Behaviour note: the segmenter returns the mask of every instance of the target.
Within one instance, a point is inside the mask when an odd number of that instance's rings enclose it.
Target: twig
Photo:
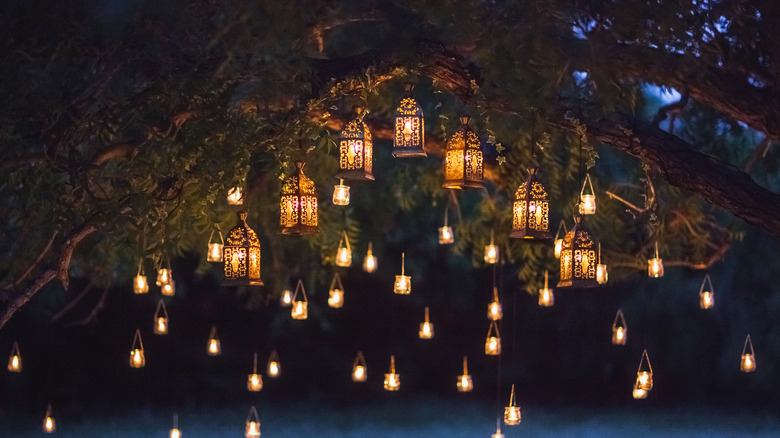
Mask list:
[[[93,284],[92,282],[89,282],[85,288],[72,300],[50,319],[52,323],[56,322],[63,316],[72,309],[92,290]]]
[[[644,213],[648,210],[641,208],[630,202],[610,191],[606,191],[606,194],[611,198],[609,199],[614,199],[621,202],[630,208],[634,210],[640,214]]]
[[[86,325],[94,321],[100,311],[104,307],[107,296],[109,290],[109,286],[106,286],[103,291],[102,295],[94,307],[88,315],[84,319],[65,325],[66,329],[67,328]]]
[[[56,229],[45,246],[41,251],[36,260],[28,266],[27,270],[13,283],[14,288],[15,287],[22,283],[31,272],[39,265],[42,260],[50,250],[56,237],[60,233]]]

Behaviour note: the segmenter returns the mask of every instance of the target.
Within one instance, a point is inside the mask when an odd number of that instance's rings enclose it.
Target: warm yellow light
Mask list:
[[[342,308],[344,301],[344,291],[340,289],[332,289],[329,291],[328,306],[335,308]]]
[[[405,275],[405,253],[402,253],[402,264],[401,275],[396,275],[395,278],[394,289],[394,293],[399,294],[410,294],[411,290],[411,277]]]
[[[181,433],[179,429],[175,428],[171,429],[169,434],[169,438],[181,438]]]
[[[632,392],[632,395],[634,399],[646,399],[648,394],[648,392],[647,391],[636,386],[635,386]]]
[[[344,184],[342,179],[339,184],[334,186],[334,189],[332,201],[334,205],[344,206],[349,205],[350,199],[350,187]]]
[[[134,279],[134,294],[143,294],[148,293],[149,287],[146,276],[139,273]]]
[[[171,281],[161,286],[161,294],[165,296],[171,296],[175,295],[175,283],[172,279]]]
[[[212,326],[210,335],[208,341],[207,348],[207,352],[209,356],[217,356],[221,354],[221,343],[217,336],[217,331],[215,326]]]
[[[349,267],[351,264],[351,258],[352,260],[351,252],[346,248],[339,248],[338,251],[336,261],[336,265],[343,267]]]
[[[132,368],[141,368],[145,366],[145,359],[143,350],[136,348],[131,351],[130,358],[130,364]]]
[[[260,430],[260,423],[256,421],[248,421],[246,425],[246,431],[245,435],[247,438],[251,438],[258,437],[261,435]]]
[[[413,134],[412,121],[411,119],[407,119],[404,124],[403,132],[404,142],[408,144],[411,140],[412,134]]]
[[[251,392],[257,392],[263,389],[263,384],[262,377],[258,374],[254,373],[248,375],[247,384],[247,389]]]
[[[438,235],[439,244],[450,244],[454,243],[454,237],[452,228],[448,226],[443,226],[438,229],[439,234]]]
[[[9,358],[8,366],[7,367],[8,371],[13,372],[20,373],[22,370],[22,361],[18,345],[15,341],[11,350],[11,354]]]
[[[498,246],[492,243],[485,247],[484,258],[485,263],[490,264],[494,264],[498,263],[499,259],[499,250]]]
[[[494,301],[489,304],[488,309],[488,319],[494,321],[502,319],[502,306],[498,301]]]
[[[648,260],[648,276],[656,278],[663,276],[664,272],[663,266],[662,259],[658,258],[653,258]]]
[[[166,317],[159,317],[156,319],[156,323],[154,329],[154,333],[158,335],[164,335],[168,333],[168,321]]]
[[[228,190],[227,201],[229,205],[243,205],[244,200],[242,191],[240,187],[234,187]]]
[[[614,327],[613,330],[612,343],[616,345],[626,345],[626,329],[623,327]]]
[[[521,414],[520,407],[515,405],[515,401],[514,384],[512,387],[509,406],[506,406],[504,412],[504,423],[507,425],[512,426],[520,424],[521,420]]]
[[[51,433],[55,432],[56,428],[56,424],[51,412],[51,405],[49,405],[47,409],[43,423],[43,432],[47,433]]]
[[[361,365],[357,365],[353,367],[353,369],[352,380],[356,382],[361,382],[365,381],[367,376],[366,377],[365,367]]]
[[[468,357],[464,356],[463,361],[463,374],[458,376],[457,387],[458,392],[470,392],[473,388],[473,384],[471,376],[468,373],[467,358]]]
[[[492,336],[487,338],[485,347],[485,351],[486,355],[499,355],[501,351],[501,343],[499,337]]]
[[[171,269],[166,268],[162,268],[158,270],[158,274],[157,278],[156,285],[161,287],[172,282],[172,273]]]
[[[742,356],[740,370],[743,372],[751,372],[755,371],[755,362],[753,354],[743,354]]]
[[[420,339],[432,339],[434,335],[434,331],[433,324],[429,320],[429,308],[425,306],[425,318],[424,322],[420,324],[418,334]]]
[[[548,307],[553,306],[554,302],[554,297],[553,290],[548,287],[548,271],[545,271],[545,275],[544,288],[539,290],[538,305],[544,307]]]
[[[607,265],[605,264],[597,264],[596,271],[596,279],[599,284],[603,284],[607,282],[608,280],[608,276]]]
[[[207,261],[212,262],[223,262],[223,243],[208,243],[208,250]]]
[[[555,258],[560,258],[562,249],[563,239],[561,238],[559,239],[555,239],[554,248],[554,252]]]
[[[280,372],[280,368],[279,363],[275,360],[271,360],[268,364],[268,376],[274,378],[279,376]]]
[[[492,434],[491,437],[492,438],[505,438],[505,435],[501,433],[501,431],[500,426],[497,426],[496,433]]]
[[[391,358],[390,372],[385,374],[384,383],[384,389],[388,391],[398,391],[400,388],[400,377],[395,371],[395,362],[394,355],[392,355]]]
[[[579,213],[584,215],[591,214],[595,214],[596,210],[596,200],[594,195],[586,194],[582,194],[580,200]]]
[[[372,273],[376,271],[377,267],[377,258],[373,255],[372,250],[372,242],[369,243],[366,255],[364,259],[363,266],[363,270],[368,273]]]
[[[652,371],[639,371],[637,377],[637,387],[646,391],[652,390],[653,386]]]
[[[280,300],[280,304],[284,307],[289,307],[292,303],[292,293],[290,289],[284,289],[282,293]]]
[[[710,309],[714,304],[714,296],[713,292],[705,291],[700,293],[700,308],[705,309]]]
[[[303,320],[307,319],[308,315],[308,303],[303,301],[295,301],[292,308],[291,313],[292,318],[298,320]]]

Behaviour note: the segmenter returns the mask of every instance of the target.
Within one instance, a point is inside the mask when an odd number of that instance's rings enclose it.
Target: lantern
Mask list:
[[[545,271],[545,275],[544,288],[539,290],[538,305],[544,307],[549,307],[553,306],[554,302],[554,298],[553,289],[548,288],[548,271]]]
[[[593,189],[591,179],[588,173],[585,179],[581,190],[579,206],[579,213],[583,215],[595,214],[596,210],[596,202],[595,193]],[[589,194],[586,190],[586,183],[589,188]]]
[[[21,373],[22,369],[22,361],[19,348],[17,342],[14,342],[11,351],[7,368],[9,372]]]
[[[507,425],[512,426],[520,424],[521,420],[521,414],[520,407],[515,405],[515,400],[514,385],[513,383],[511,391],[509,406],[505,407],[504,414],[504,423]]]
[[[359,351],[356,356],[355,360],[353,364],[352,374],[352,378],[353,382],[365,382],[367,378],[366,365],[365,359],[361,351]]]
[[[373,160],[373,154],[372,135],[367,125],[363,122],[363,118],[361,114],[364,110],[360,107],[355,107],[355,118],[349,122],[339,135],[339,172],[335,175],[339,178],[346,180],[375,180],[372,172]]]
[[[646,349],[644,350],[639,366],[633,392],[633,397],[639,399],[646,398],[648,392],[653,389],[653,372]]]
[[[473,384],[471,375],[469,375],[468,370],[467,356],[463,356],[463,375],[458,376],[457,387],[458,392],[469,392],[473,390]]]
[[[344,206],[349,205],[350,197],[350,187],[343,184],[343,180],[340,179],[340,183],[334,186],[334,189],[332,201],[334,205]]]
[[[647,397],[648,391],[645,390],[640,387],[640,384],[638,380],[635,383],[632,393],[632,397],[635,399],[646,399]]]
[[[260,423],[258,414],[254,406],[252,406],[246,421],[245,434],[245,438],[255,438],[261,436],[260,427]]]
[[[207,257],[208,262],[223,262],[223,252],[224,240],[218,225],[217,226],[217,232],[221,241],[215,242],[212,241],[215,229],[213,229],[209,238]]]
[[[289,288],[285,288],[282,292],[280,299],[280,304],[284,307],[288,307],[292,305],[292,292]]]
[[[491,435],[491,438],[505,438],[505,435],[501,433],[500,424],[497,424],[496,433]],[[497,423],[500,423],[500,420],[497,420]]]
[[[263,387],[263,383],[262,376],[257,373],[257,353],[255,352],[254,354],[253,369],[252,373],[248,375],[247,382],[247,389],[251,392],[259,392]]]
[[[52,408],[50,403],[47,407],[46,413],[43,422],[43,427],[42,425],[43,432],[47,433],[51,433],[55,432],[56,428],[56,424],[52,414]]]
[[[483,156],[480,142],[477,136],[469,127],[470,117],[464,116],[460,118],[461,126],[452,136],[447,143],[445,155],[445,176],[443,187],[448,188],[460,189],[464,187],[484,188],[483,179]]]
[[[223,266],[224,275],[223,286],[262,286],[261,273],[261,258],[260,243],[256,233],[246,224],[247,212],[242,210],[237,213],[239,223],[229,231],[223,250]]]
[[[334,275],[330,287],[329,291],[328,306],[335,308],[342,308],[344,301],[344,288],[338,273],[334,273]]]
[[[396,275],[395,278],[394,289],[394,293],[399,294],[410,294],[411,290],[411,277],[405,275],[405,253],[402,253],[402,262],[401,275]]]
[[[501,351],[501,341],[497,321],[491,321],[488,332],[485,345],[485,354],[495,356],[500,355]]]
[[[149,289],[147,278],[144,273],[143,266],[143,260],[140,260],[137,274],[134,279],[133,286],[133,290],[135,294],[144,294],[148,293]]]
[[[499,298],[497,287],[493,286],[493,300],[488,306],[488,310],[487,314],[489,320],[493,321],[497,321],[502,319],[502,307],[500,303]]]
[[[612,328],[612,344],[617,345],[625,345],[627,340],[627,326],[622,310],[618,309]]]
[[[221,343],[217,336],[217,331],[216,326],[212,326],[210,334],[207,345],[207,352],[209,356],[219,356],[221,353]]]
[[[740,371],[745,373],[749,373],[755,371],[756,365],[755,356],[753,347],[751,339],[749,334],[748,334],[744,344],[742,353],[741,358],[740,367]]]
[[[134,336],[133,343],[131,349],[129,363],[132,368],[141,368],[145,366],[145,360],[144,349],[140,333],[141,332],[137,329]]]
[[[661,258],[659,258],[658,245],[657,240],[655,243],[655,257],[648,260],[648,273],[649,277],[657,278],[664,276],[664,271],[663,262]]]
[[[316,193],[316,188],[312,180],[305,176],[303,172],[304,162],[297,161],[295,173],[282,185],[280,204],[280,233],[285,234],[297,234],[304,235],[318,232],[318,207]]]
[[[308,315],[308,302],[303,284],[299,278],[293,298],[291,313],[292,318],[298,320],[303,320],[307,319]],[[299,298],[299,296],[299,290],[301,294]]]
[[[342,267],[350,267],[352,259],[352,254],[351,249],[346,231],[344,231],[342,237],[339,242],[339,246],[336,253],[335,262],[336,265]]]
[[[432,339],[434,335],[434,329],[433,325],[429,320],[429,308],[425,306],[425,319],[423,323],[420,323],[419,330],[418,334],[420,339]]]
[[[596,278],[596,257],[595,244],[590,235],[584,228],[583,219],[580,214],[575,217],[575,224],[571,230],[567,233],[563,240],[560,261],[560,280],[557,285],[558,288],[565,287],[593,287],[598,285]]]
[[[158,274],[156,282],[156,285],[162,287],[167,284],[173,283],[171,264],[170,266],[170,259],[167,259],[167,263],[166,268],[160,267],[158,270]]]
[[[164,335],[168,334],[168,323],[169,319],[166,307],[165,306],[164,301],[160,299],[157,306],[156,310],[154,314],[154,333],[158,335]]]
[[[395,362],[394,355],[391,356],[390,372],[385,374],[384,381],[384,389],[388,391],[398,391],[400,387],[400,378],[399,374],[396,374],[395,366]]]
[[[491,230],[490,244],[485,247],[484,254],[484,262],[487,264],[497,264],[499,261],[499,250],[498,246],[494,244],[494,233],[492,229]]]
[[[607,265],[601,263],[601,245],[599,242],[598,247],[598,259],[596,271],[596,279],[599,284],[605,284],[608,280],[608,276]]]
[[[561,219],[558,229],[554,238],[554,252],[555,258],[560,258],[563,243],[563,239],[567,233],[565,222]]]
[[[444,222],[443,226],[438,229],[438,238],[439,244],[450,244],[454,243],[454,236],[452,227],[448,226],[448,208],[445,208]]]
[[[276,350],[272,350],[269,356],[267,367],[267,373],[268,377],[274,378],[278,377],[280,373],[280,369],[279,358]]]
[[[395,123],[393,147],[392,155],[397,158],[410,157],[425,157],[426,153],[423,148],[424,144],[424,120],[422,110],[413,96],[413,84],[407,83],[405,86],[405,94],[398,107],[395,112]]]
[[[515,194],[513,209],[513,220],[512,231],[508,237],[515,238],[522,238],[532,240],[546,240],[552,237],[549,230],[549,195],[543,185],[537,178],[537,168],[528,169],[529,175],[525,182],[519,186]]]
[[[227,201],[229,205],[234,205],[236,206],[243,205],[244,201],[242,190],[240,187],[234,187],[228,190]]]
[[[175,295],[175,282],[172,278],[168,283],[164,284],[161,288],[161,294],[165,296],[171,296]]]
[[[181,433],[179,429],[178,428],[178,415],[174,414],[173,419],[173,427],[170,431],[169,436],[169,438],[181,438]]]
[[[377,267],[377,258],[372,253],[372,242],[369,242],[367,253],[364,259],[363,266],[363,270],[368,273],[372,273],[376,271]]]
[[[714,289],[712,285],[711,280],[708,274],[705,274],[702,284],[700,288],[699,297],[699,304],[701,309],[710,309],[714,304]],[[709,287],[704,287],[706,283]]]

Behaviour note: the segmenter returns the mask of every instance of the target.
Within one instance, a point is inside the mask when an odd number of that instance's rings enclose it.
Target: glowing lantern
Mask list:
[[[334,276],[331,283],[329,291],[328,306],[335,308],[341,308],[344,303],[344,288],[342,282],[338,273],[334,273]]]
[[[22,370],[22,361],[19,348],[17,342],[14,342],[11,351],[7,368],[9,372],[13,372],[20,373]]]
[[[209,239],[207,257],[208,262],[223,262],[223,252],[224,240],[221,232],[217,224],[217,232],[219,236],[220,240],[219,242],[212,242],[214,232],[213,228]]]
[[[364,259],[363,266],[363,270],[368,273],[372,273],[376,271],[377,267],[377,258],[372,253],[372,242],[369,242],[367,253]]]
[[[705,274],[702,284],[700,288],[699,297],[699,304],[701,309],[710,309],[714,304],[714,289],[712,285],[711,280],[708,274]],[[705,284],[709,285],[705,289]]]
[[[649,392],[641,388],[639,382],[637,381],[634,386],[632,393],[632,397],[635,399],[646,399]]]
[[[148,293],[149,289],[149,285],[143,269],[143,260],[139,261],[139,265],[137,274],[134,279],[133,286],[133,290],[135,294],[144,294]]]
[[[491,321],[486,339],[485,348],[485,354],[495,356],[500,355],[501,351],[501,341],[497,321]]]
[[[753,372],[756,368],[756,364],[754,351],[751,339],[749,334],[748,334],[744,345],[741,357],[740,367],[740,371],[746,373]]]
[[[172,278],[168,283],[164,284],[161,288],[161,294],[165,296],[171,296],[175,295],[175,282]]]
[[[168,323],[169,319],[166,307],[163,300],[160,299],[157,306],[154,316],[154,333],[158,335],[164,335],[168,334]]]
[[[291,314],[292,318],[298,320],[303,320],[307,319],[308,315],[308,302],[303,284],[299,278],[293,297],[293,301],[292,305]],[[301,294],[299,298],[299,290]]]
[[[595,214],[596,210],[596,202],[595,193],[593,189],[591,179],[588,173],[585,179],[581,190],[579,206],[579,213],[583,215]],[[590,189],[590,193],[586,192],[586,183]]]
[[[134,336],[133,343],[131,349],[129,361],[131,368],[141,368],[145,366],[145,358],[143,345],[140,333],[141,332],[137,329]]]
[[[221,353],[221,343],[217,336],[217,331],[216,326],[212,326],[210,334],[207,345],[207,352],[209,356],[219,356]]]
[[[639,366],[637,374],[637,378],[634,387],[633,394],[632,392],[633,397],[639,399],[646,398],[648,392],[653,389],[653,372],[646,349],[644,350]],[[646,366],[644,365],[646,361]]]
[[[488,306],[488,310],[487,314],[489,320],[493,321],[497,321],[502,319],[502,307],[499,300],[498,289],[494,286],[493,291],[493,300]]]
[[[355,107],[355,118],[349,122],[339,135],[339,171],[336,176],[345,180],[375,180],[372,173],[373,159],[373,149],[371,132],[363,121],[362,107]]]
[[[565,222],[561,219],[558,229],[554,238],[554,252],[555,258],[560,258],[561,254],[562,246],[563,242],[563,238],[567,233]]]
[[[484,254],[484,262],[487,264],[497,264],[499,261],[499,250],[498,246],[494,242],[494,233],[491,228],[491,232],[490,243],[485,247]]]
[[[280,373],[280,369],[279,358],[276,350],[272,350],[269,356],[267,367],[267,373],[268,377],[274,378],[278,377]]]
[[[402,262],[401,275],[396,275],[395,278],[394,289],[394,293],[399,294],[410,294],[411,290],[411,277],[405,275],[405,253],[402,253]]]
[[[351,249],[346,231],[344,231],[343,234],[342,239],[340,239],[339,246],[337,250],[335,261],[335,265],[342,267],[350,267],[352,260],[352,254]]]
[[[181,438],[181,433],[179,429],[178,428],[178,416],[174,413],[173,420],[173,427],[170,431],[169,436],[169,438]]]
[[[612,328],[612,344],[617,345],[625,345],[627,340],[627,326],[622,310],[618,309]]]
[[[334,189],[332,201],[334,205],[344,206],[349,205],[350,199],[350,187],[343,184],[343,180],[340,180],[340,183],[334,186]]]
[[[304,235],[318,232],[318,208],[316,188],[312,180],[305,176],[303,172],[304,162],[297,161],[295,173],[287,179],[281,189],[280,210],[280,233],[285,234],[297,234]]]
[[[167,284],[169,284],[173,282],[172,274],[172,270],[170,265],[170,261],[171,260],[167,259],[167,267],[158,269],[158,274],[156,282],[156,285],[162,287]]]
[[[242,210],[237,213],[239,223],[229,231],[223,250],[223,266],[224,276],[223,285],[230,286],[262,286],[261,273],[261,256],[260,243],[257,235],[254,230],[246,224],[247,212]]]
[[[515,405],[515,400],[514,383],[512,386],[509,405],[505,407],[504,414],[504,423],[507,425],[512,426],[520,424],[521,420],[521,414],[520,407]]]
[[[391,356],[390,372],[385,374],[384,381],[384,389],[388,391],[398,391],[400,388],[400,378],[399,374],[396,374],[395,366],[395,362],[394,355]]]
[[[599,242],[598,247],[598,259],[596,271],[596,279],[599,284],[605,284],[608,280],[608,276],[607,265],[601,263],[601,245]]]
[[[508,237],[536,240],[546,240],[552,237],[549,230],[549,195],[543,185],[537,178],[537,168],[528,169],[529,175],[526,181],[519,186],[515,194],[513,209],[513,220],[512,231]]]
[[[548,288],[548,271],[545,271],[545,275],[544,288],[539,290],[538,306],[547,307],[553,306],[554,302],[554,298],[553,289]]]
[[[352,380],[355,382],[365,382],[367,378],[366,364],[365,359],[361,351],[359,351],[356,356],[355,360],[353,364],[352,375]]]
[[[242,190],[240,187],[234,187],[228,190],[227,201],[229,205],[243,205],[244,201]]]
[[[397,158],[406,157],[425,157],[426,153],[423,148],[424,144],[424,120],[422,110],[413,96],[413,84],[407,83],[405,86],[405,95],[395,112],[395,125],[393,147],[392,155]]]
[[[500,424],[498,424],[496,429],[496,433],[491,435],[491,438],[505,438],[505,435],[501,433]],[[499,422],[499,420],[496,421]]]
[[[433,325],[429,320],[429,308],[425,306],[425,319],[423,323],[420,323],[419,330],[418,334],[420,339],[432,339],[434,335],[434,329]]]
[[[655,243],[655,257],[648,260],[648,273],[649,277],[657,278],[664,276],[664,271],[663,262],[661,258],[659,258],[658,245],[657,240]]]
[[[468,365],[467,358],[465,355],[463,358],[463,375],[458,376],[457,387],[458,392],[469,392],[473,390],[473,384],[471,375],[469,375],[468,370]]]
[[[46,413],[43,422],[43,427],[42,425],[43,432],[47,433],[51,433],[55,432],[56,428],[56,424],[52,414],[52,408],[50,403],[47,407]]]
[[[280,302],[281,306],[286,307],[288,307],[292,305],[292,292],[289,288],[285,288],[282,293],[281,295]]]
[[[262,376],[257,373],[257,353],[255,352],[254,354],[253,369],[252,373],[248,375],[247,382],[247,389],[251,392],[259,392],[263,387],[263,383]]]
[[[575,217],[575,224],[571,230],[567,233],[563,240],[560,261],[560,280],[557,285],[558,288],[565,287],[590,287],[599,286],[596,277],[596,267],[597,263],[595,245],[590,235],[584,228],[583,219],[580,214]]]
[[[260,429],[260,423],[258,414],[254,406],[252,406],[249,414],[246,421],[245,434],[245,438],[253,438],[260,437],[261,434]]]
[[[438,229],[438,238],[439,244],[450,244],[454,243],[454,236],[452,227],[448,226],[448,208],[445,208],[444,222],[443,226]]]
[[[448,188],[460,189],[464,187],[484,188],[483,177],[483,155],[480,142],[477,136],[469,127],[470,117],[464,116],[460,118],[461,126],[452,136],[447,143],[445,157],[445,176],[443,187]]]

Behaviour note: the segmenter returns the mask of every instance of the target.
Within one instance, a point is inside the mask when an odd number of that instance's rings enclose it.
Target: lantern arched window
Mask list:
[[[229,231],[223,247],[224,285],[229,286],[262,286],[261,273],[261,258],[260,243],[256,233],[246,224],[247,212],[241,210],[238,214],[239,223]]]
[[[356,117],[349,122],[339,135],[339,171],[335,176],[344,180],[375,180],[372,172],[373,162],[373,152],[372,135],[367,125],[363,121],[361,116],[362,108],[356,107]]]
[[[405,89],[405,95],[395,112],[395,123],[393,149],[392,155],[397,158],[404,157],[425,157],[426,153],[423,148],[424,144],[424,120],[422,110],[413,95],[413,84],[407,83]]]
[[[309,234],[318,232],[318,208],[316,188],[312,180],[304,175],[303,170],[305,163],[298,161],[293,175],[287,179],[282,187],[280,205],[280,233],[285,234]]]
[[[539,240],[550,239],[552,236],[549,230],[549,194],[537,177],[537,169],[533,168],[528,171],[529,175],[525,182],[519,186],[515,194],[513,209],[513,225],[510,237]]]
[[[461,126],[448,141],[446,146],[444,179],[443,188],[449,188],[460,189],[464,187],[484,188],[483,177],[483,155],[480,142],[476,134],[469,127],[470,117],[464,115],[461,119]]]
[[[596,251],[596,244],[584,227],[583,220],[581,214],[575,217],[575,224],[563,239],[560,260],[560,280],[557,286],[558,288],[565,287],[585,288],[598,286],[596,275],[597,256]]]

